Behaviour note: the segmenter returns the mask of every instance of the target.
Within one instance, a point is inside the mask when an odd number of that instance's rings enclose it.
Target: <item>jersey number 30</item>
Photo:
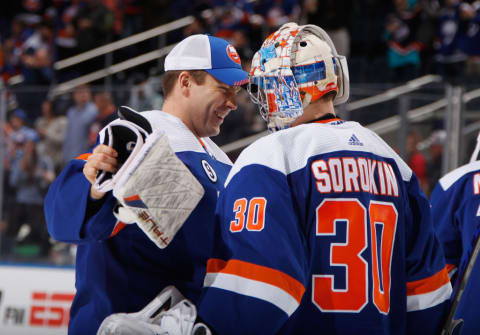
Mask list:
[[[368,302],[368,263],[360,254],[367,248],[368,238],[367,233],[371,236],[371,250],[372,292],[373,302],[380,313],[388,314],[390,306],[390,292],[392,252],[396,229],[398,213],[393,203],[374,201],[370,202],[368,210],[356,199],[326,199],[316,208],[316,236],[335,236],[336,221],[347,221],[346,243],[331,243],[330,248],[330,265],[335,266],[342,266],[346,268],[345,289],[334,289],[334,275],[313,275],[313,302],[322,312],[360,312]]]
[[[265,221],[265,215],[267,200],[262,197],[254,197],[248,201],[246,198],[240,198],[235,201],[233,210],[235,214],[235,220],[230,222],[230,231],[234,233],[243,231],[244,227],[249,231],[262,231],[264,227]],[[246,214],[246,221],[245,218],[245,213]]]

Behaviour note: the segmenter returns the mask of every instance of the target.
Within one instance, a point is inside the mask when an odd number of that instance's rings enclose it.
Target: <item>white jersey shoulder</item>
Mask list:
[[[480,172],[480,161],[474,161],[476,162],[469,163],[458,168],[448,173],[439,180],[439,182],[443,190],[447,190],[449,188],[457,181],[465,175],[471,172],[479,170]]]
[[[235,174],[247,165],[256,164],[263,165],[287,175],[305,167],[310,157],[318,155],[340,151],[347,151],[370,152],[382,157],[394,159],[404,181],[409,181],[412,175],[412,171],[393,149],[388,146],[378,135],[356,122],[351,121],[347,122],[335,122],[323,124],[315,123],[304,124],[268,135],[254,142],[243,151],[235,163],[226,181],[226,185]]]
[[[165,133],[168,137],[170,145],[174,152],[194,151],[193,152],[205,153],[205,150],[197,138],[179,118],[170,114],[157,110],[148,111],[142,112],[143,116],[148,119],[151,124],[154,131],[159,131]],[[232,163],[226,154],[208,137],[201,138],[210,154],[212,154],[220,162],[231,165]]]

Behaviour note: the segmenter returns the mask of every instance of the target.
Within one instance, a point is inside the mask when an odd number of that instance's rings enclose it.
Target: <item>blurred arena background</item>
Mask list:
[[[369,126],[395,148],[416,173],[427,196],[440,176],[466,162],[475,144],[480,125],[480,1],[438,0],[193,0],[21,0],[1,2],[0,9],[0,122],[2,129],[0,140],[0,312],[0,334],[66,334],[69,305],[73,297],[75,247],[57,242],[48,237],[43,216],[43,198],[49,186],[66,162],[94,145],[97,131],[114,118],[117,106],[127,105],[139,111],[162,108],[163,98],[161,87],[164,57],[179,39],[192,34],[207,33],[227,39],[235,46],[248,70],[250,59],[268,34],[290,20],[302,24],[313,23],[325,29],[333,39],[340,54],[348,57],[351,85],[351,99],[339,109],[340,116]],[[213,138],[234,160],[242,149],[265,132],[265,124],[243,91],[238,109],[225,120],[221,135]]]

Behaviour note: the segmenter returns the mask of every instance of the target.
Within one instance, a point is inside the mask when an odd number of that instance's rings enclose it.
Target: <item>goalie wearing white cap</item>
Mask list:
[[[249,75],[242,70],[239,56],[231,44],[224,40],[206,35],[193,35],[180,42],[166,57],[163,84],[165,99],[163,111],[137,112],[125,107],[119,108],[121,118],[110,123],[100,134],[98,144],[92,153],[71,161],[51,186],[45,200],[45,211],[49,233],[57,240],[78,244],[76,264],[76,294],[71,309],[69,334],[95,334],[104,318],[113,313],[129,313],[138,311],[156,296],[159,291],[168,285],[173,285],[190,301],[197,303],[201,292],[206,262],[211,250],[214,213],[217,199],[232,162],[209,138],[218,134],[225,117],[237,107],[236,96],[239,86],[246,83]],[[178,306],[182,311],[192,304]]]

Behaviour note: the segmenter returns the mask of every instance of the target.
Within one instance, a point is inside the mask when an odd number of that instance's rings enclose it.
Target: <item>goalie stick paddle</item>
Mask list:
[[[473,268],[475,264],[479,254],[480,250],[480,235],[477,230],[477,234],[473,248],[472,253],[461,278],[460,277],[458,283],[456,292],[453,299],[451,308],[444,326],[442,330],[441,335],[452,335],[456,327],[460,322],[454,319],[455,315],[464,292]]]

